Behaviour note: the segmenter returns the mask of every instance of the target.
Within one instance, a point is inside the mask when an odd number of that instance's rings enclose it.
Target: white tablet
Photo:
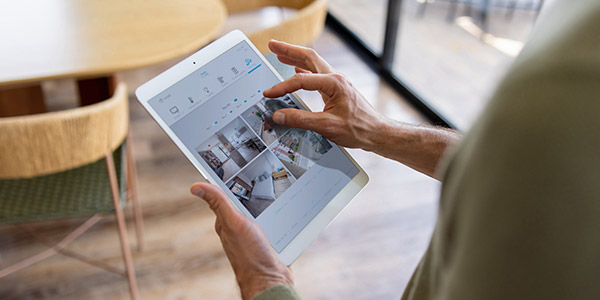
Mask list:
[[[294,93],[273,99],[264,97],[261,92],[282,81],[281,77],[242,32],[236,30],[222,37],[139,87],[136,91],[137,99],[197,169],[208,181],[221,187],[241,212],[261,226],[281,261],[288,266],[309,246],[335,217],[368,182],[368,176],[345,150],[315,132],[276,125],[271,118],[274,111],[283,108],[308,109]]]

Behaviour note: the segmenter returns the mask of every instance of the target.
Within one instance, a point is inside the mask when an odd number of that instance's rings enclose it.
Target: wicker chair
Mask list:
[[[128,133],[128,105],[126,85],[122,83],[116,87],[113,98],[91,105],[63,111],[16,117],[0,118],[0,224],[11,224],[31,235],[35,239],[49,246],[47,250],[0,270],[0,278],[38,262],[57,253],[69,256],[127,277],[132,299],[138,299],[136,279],[126,233],[126,225],[122,209],[128,199],[133,202],[136,227],[138,251],[142,249],[142,210],[136,195],[136,180],[135,165],[131,157],[130,145],[127,141]],[[100,261],[68,250],[66,246],[100,220],[103,214],[116,214],[122,253],[125,264],[125,272]],[[59,242],[51,241],[28,228],[27,222],[86,216],[87,220]]]
[[[249,38],[262,53],[269,52],[268,45],[268,41],[272,39],[280,40],[295,44],[306,45],[310,43],[322,33],[324,27],[327,10],[327,0],[246,0],[242,1],[238,0],[222,0],[227,8],[229,13],[232,14],[253,10],[268,6],[285,7],[299,10],[294,15],[278,24],[255,32],[245,32]]]

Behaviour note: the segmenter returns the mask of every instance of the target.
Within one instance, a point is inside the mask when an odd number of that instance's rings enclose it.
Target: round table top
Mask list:
[[[195,51],[210,41],[219,31],[226,17],[226,9],[220,0],[19,0],[17,1],[0,1],[0,85],[8,85],[38,82],[42,80],[69,77],[86,78],[104,76],[120,71],[159,63]]]

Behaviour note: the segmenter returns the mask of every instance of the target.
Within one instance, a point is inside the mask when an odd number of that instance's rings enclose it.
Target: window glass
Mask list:
[[[469,128],[489,98],[495,86],[512,61],[519,53],[533,26],[542,3],[538,0],[523,0],[501,1],[484,0],[458,1],[404,0],[402,4],[401,19],[393,69],[396,75],[412,90],[460,129],[465,130]]]

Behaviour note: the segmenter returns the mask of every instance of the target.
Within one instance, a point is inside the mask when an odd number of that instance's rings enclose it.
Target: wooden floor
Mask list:
[[[306,299],[398,299],[425,249],[433,226],[439,189],[439,183],[400,164],[360,150],[349,150],[371,177],[370,183],[297,261],[293,266],[298,291]],[[233,274],[213,228],[214,216],[203,202],[189,194],[189,186],[202,179],[199,174],[134,99],[132,94],[130,101],[133,149],[137,158],[140,198],[144,207],[146,251],[133,253],[141,299],[234,299],[240,297]],[[62,256],[55,256],[0,280],[0,299],[129,299],[126,279]],[[356,86],[380,111],[397,120],[418,124],[423,120],[333,35],[326,31],[313,45],[336,68],[348,76]],[[114,218],[107,218],[69,247],[118,266],[123,266]],[[10,226],[0,227],[0,250],[3,266],[44,248]],[[49,106],[54,109],[67,108],[75,85],[69,81],[47,82],[44,87],[51,100]],[[159,66],[123,73],[118,76],[128,84],[131,95],[137,86],[173,64],[169,62]],[[50,237],[59,238],[81,220],[59,223],[35,224],[34,228]],[[306,92],[300,94],[316,110],[322,106],[317,94]],[[130,225],[130,241],[135,246],[134,231]],[[131,214],[128,210],[128,221],[132,224]]]

